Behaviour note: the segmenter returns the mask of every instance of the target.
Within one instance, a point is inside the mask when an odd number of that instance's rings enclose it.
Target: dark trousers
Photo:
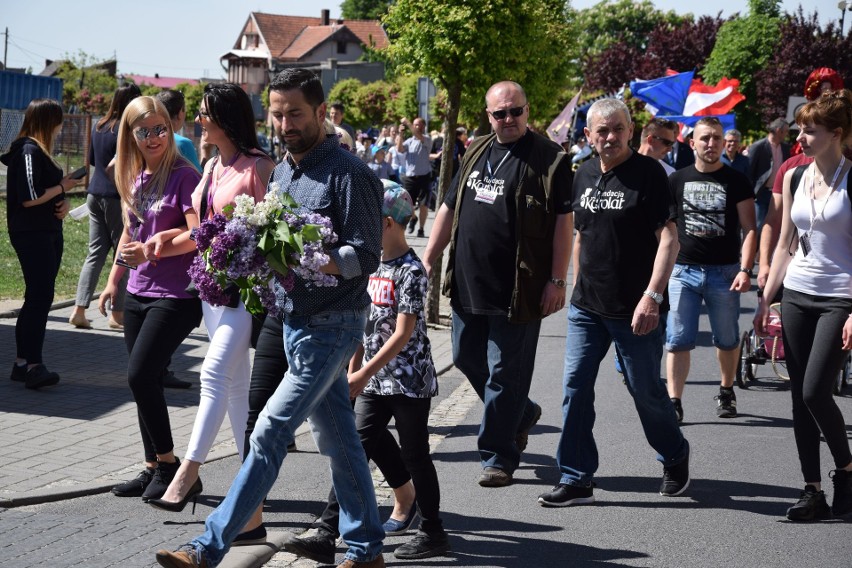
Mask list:
[[[258,417],[264,406],[281,382],[288,368],[288,362],[284,351],[283,328],[283,321],[282,317],[266,316],[257,340],[251,374],[249,396],[249,410],[245,440],[245,452],[249,452],[250,446],[249,441]]]
[[[48,316],[54,297],[55,282],[61,263],[64,243],[62,231],[51,232],[30,231],[9,233],[10,240],[20,263],[24,279],[25,288],[24,301],[16,322],[15,332],[17,357],[26,360],[28,364],[42,363],[42,353]]]
[[[356,427],[367,458],[375,463],[391,487],[395,489],[412,480],[416,491],[416,501],[422,520],[419,529],[427,533],[443,532],[443,527],[439,514],[440,502],[440,490],[436,471],[430,455],[429,436],[427,425],[431,404],[431,398],[413,398],[402,395],[390,395],[362,394],[355,400]],[[319,520],[319,526],[331,534],[338,535],[339,507],[333,487],[329,494],[328,503]],[[392,417],[400,440],[399,445],[387,428]]]
[[[170,452],[174,448],[167,405],[164,394],[163,373],[172,355],[193,329],[199,325],[201,318],[201,302],[197,299],[153,298],[139,296],[128,293],[125,302],[124,336],[128,352],[128,382],[137,406],[137,413],[146,461],[156,462],[156,455]]]
[[[837,468],[843,468],[852,461],[844,418],[833,397],[832,386],[848,353],[840,348],[842,329],[852,308],[852,299],[820,297],[785,289],[782,306],[784,350],[791,383],[794,434],[805,483],[820,482],[820,432],[825,439]]]

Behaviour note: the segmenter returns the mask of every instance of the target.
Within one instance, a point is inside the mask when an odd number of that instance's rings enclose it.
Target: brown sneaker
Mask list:
[[[364,562],[360,562],[347,558],[343,562],[338,565],[338,568],[342,567],[345,568],[385,568],[385,564],[382,553],[379,556],[372,560]]]
[[[177,551],[159,550],[156,554],[156,559],[159,564],[166,568],[207,568],[208,566],[206,559],[199,557],[195,548],[191,545],[183,545]]]
[[[512,474],[495,467],[486,467],[483,470],[478,482],[481,487],[505,487],[511,485],[513,480]]]

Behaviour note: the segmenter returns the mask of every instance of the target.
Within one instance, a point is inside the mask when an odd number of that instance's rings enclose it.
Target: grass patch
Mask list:
[[[81,268],[88,253],[88,217],[79,221],[72,219],[69,214],[64,221],[64,249],[61,266],[56,281],[55,301],[74,298]],[[24,291],[23,275],[15,252],[10,242],[6,221],[7,200],[4,198],[0,200],[0,218],[2,222],[0,229],[0,299],[23,299]],[[102,290],[106,282],[111,264],[108,260],[103,269],[96,291]],[[86,202],[86,194],[69,195],[72,209]]]

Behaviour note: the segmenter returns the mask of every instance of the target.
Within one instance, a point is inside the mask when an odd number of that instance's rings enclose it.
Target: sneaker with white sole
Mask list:
[[[579,486],[559,483],[549,492],[541,494],[538,498],[538,503],[545,507],[564,507],[574,505],[590,504],[594,503],[593,489],[593,485],[585,486]]]

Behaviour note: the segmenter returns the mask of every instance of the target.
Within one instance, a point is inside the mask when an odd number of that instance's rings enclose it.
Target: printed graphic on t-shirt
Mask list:
[[[479,180],[481,172],[477,170],[473,170],[467,181],[467,187],[475,191],[475,201],[491,204],[494,203],[496,199],[504,194],[505,179],[499,178],[495,178],[485,175]]]
[[[611,189],[602,191],[597,188],[586,188],[580,198],[580,207],[595,213],[601,210],[620,210],[624,208],[625,200],[625,192],[620,190]]]
[[[368,292],[374,305],[383,306],[395,306],[395,290],[394,281],[390,279],[373,276],[368,283]]]
[[[725,236],[726,191],[724,186],[718,183],[710,181],[689,181],[684,183],[683,194],[683,210],[685,230],[687,235],[706,238]]]

